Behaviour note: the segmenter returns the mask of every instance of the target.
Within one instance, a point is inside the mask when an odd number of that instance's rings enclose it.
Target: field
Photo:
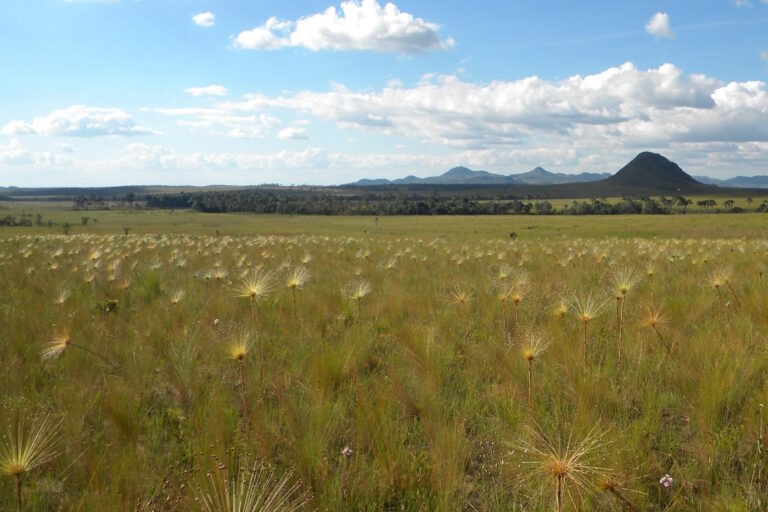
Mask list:
[[[62,205],[28,204],[22,207],[57,225],[0,229],[0,404],[7,430],[0,452],[0,510],[16,510],[19,491],[25,510],[241,510],[216,503],[247,495],[252,466],[263,469],[252,493],[286,495],[305,510],[629,510],[764,510],[768,499],[763,435],[765,430],[768,237],[763,214],[584,217],[288,217],[157,211],[73,212]],[[36,429],[39,458],[17,457],[6,447]],[[63,222],[72,223],[70,234],[62,235]]]

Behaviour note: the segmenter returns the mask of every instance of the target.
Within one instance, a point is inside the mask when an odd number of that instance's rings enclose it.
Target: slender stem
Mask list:
[[[763,465],[763,404],[760,404],[760,437],[757,438],[757,484],[758,486],[762,485]],[[757,506],[760,507],[760,494],[758,491],[757,496]]]
[[[556,499],[556,511],[561,512],[562,508],[562,481],[563,475],[557,475]]]
[[[618,346],[618,364],[621,365],[621,360],[623,337],[623,315],[625,299],[622,295],[620,310],[619,315],[619,325],[618,329],[619,333]]]
[[[726,281],[726,284],[731,292],[738,306],[741,307],[741,304],[739,299],[734,290],[728,281]]]
[[[243,410],[243,420],[247,427],[248,421],[248,413],[246,396],[246,392],[244,378],[243,363],[242,359],[238,359],[241,394]]]
[[[656,334],[664,346],[668,354],[671,352],[669,345],[666,342],[663,338],[658,330],[654,325],[653,329]]]
[[[507,334],[508,329],[507,328],[506,307],[506,302],[505,300],[502,304],[503,336],[503,341],[506,342],[508,337]]]
[[[631,512],[637,512],[637,508],[623,495],[614,487],[610,487],[609,492],[615,496],[622,504],[625,509]]]
[[[296,293],[296,289],[297,288],[293,287],[291,288],[292,292],[293,309],[294,321],[298,326],[297,313],[297,308]]]
[[[527,367],[528,389],[528,406],[530,409],[532,402],[532,358],[527,358]]]
[[[357,300],[358,320],[358,330],[360,335],[361,335],[362,327],[361,304],[361,300],[359,299]]]
[[[16,487],[17,509],[18,512],[22,512],[22,478],[20,474],[16,474]]]
[[[583,354],[585,367],[588,363],[588,351],[587,328],[587,321],[583,321]]]
[[[514,302],[515,308],[515,322],[514,326],[515,332],[516,334],[518,332],[519,318],[519,303],[520,302],[516,301]]]
[[[111,366],[115,369],[119,369],[119,365],[110,361],[109,359],[102,355],[84,346],[75,343],[69,342],[70,346],[80,349],[98,358]]]
[[[252,321],[253,321],[255,325],[257,321],[256,315],[256,311],[255,298],[251,296],[250,301],[250,305]]]

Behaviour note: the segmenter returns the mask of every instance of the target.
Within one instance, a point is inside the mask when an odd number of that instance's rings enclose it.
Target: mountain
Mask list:
[[[648,152],[642,152],[631,161],[619,170],[616,174],[605,180],[605,184],[610,186],[630,189],[662,191],[672,192],[677,191],[695,191],[711,189],[713,185],[706,185],[699,182],[681,169],[678,165],[659,154]]]
[[[720,179],[703,176],[695,176],[695,179],[703,183],[715,185],[722,187],[749,188],[768,188],[768,176],[764,175],[757,175],[753,176],[739,176],[728,179]]]
[[[472,170],[463,166],[453,168],[438,176],[420,178],[412,175],[404,178],[392,180],[380,179],[363,179],[348,185],[356,186],[405,185],[417,184],[434,185],[549,185],[571,183],[582,183],[601,180],[609,177],[610,173],[584,173],[576,174],[554,173],[539,167],[525,173],[505,175],[481,170]]]
[[[554,173],[546,170],[541,167],[537,167],[532,170],[525,173],[510,175],[509,178],[513,178],[515,182],[531,185],[542,185],[572,183],[581,183],[601,180],[610,177],[610,173],[584,173],[576,174]]]

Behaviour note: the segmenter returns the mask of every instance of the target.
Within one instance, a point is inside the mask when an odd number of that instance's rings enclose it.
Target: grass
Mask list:
[[[685,215],[589,216],[404,216],[380,217],[377,223],[373,217],[339,216],[302,216],[202,213],[190,210],[110,210],[74,211],[68,203],[5,202],[0,204],[9,207],[8,214],[41,213],[44,222],[51,221],[57,224],[51,227],[0,227],[0,234],[60,234],[64,222],[72,224],[72,233],[124,234],[124,228],[130,228],[131,234],[146,234],[247,235],[256,233],[264,235],[307,235],[391,238],[409,237],[440,238],[456,241],[468,240],[509,239],[511,231],[523,239],[617,238],[759,238],[764,236],[766,215],[760,213],[738,214],[713,214],[701,213]],[[89,217],[88,225],[82,226],[82,217]]]
[[[763,510],[768,499],[763,457],[763,405],[768,399],[765,347],[768,319],[764,217],[757,215],[696,215],[665,217],[381,218],[377,229],[370,218],[323,218],[110,211],[90,213],[100,220],[65,236],[47,228],[5,228],[0,235],[0,358],[8,371],[0,373],[0,411],[5,417],[57,417],[57,456],[24,475],[24,510],[202,510],[201,496],[212,497],[228,482],[243,493],[269,494],[274,487],[250,479],[270,476],[309,510],[555,510],[662,510]],[[16,509],[16,481],[0,480],[0,510]],[[256,275],[275,276],[255,299],[244,287]],[[614,298],[629,281],[631,285],[616,316]],[[517,308],[510,302],[522,285],[524,289]],[[674,480],[669,488],[658,483],[666,473]],[[51,209],[44,217],[73,213]],[[60,357],[41,357],[54,348]],[[594,309],[608,298],[601,315]]]

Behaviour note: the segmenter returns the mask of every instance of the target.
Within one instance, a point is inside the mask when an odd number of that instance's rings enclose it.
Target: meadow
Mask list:
[[[59,511],[148,510],[408,510],[543,510],[764,510],[768,498],[763,440],[765,427],[768,239],[762,214],[586,217],[291,217],[156,211],[74,212],[63,207],[28,205],[46,219],[74,224],[68,236],[57,226],[0,228],[0,417],[0,510]]]

